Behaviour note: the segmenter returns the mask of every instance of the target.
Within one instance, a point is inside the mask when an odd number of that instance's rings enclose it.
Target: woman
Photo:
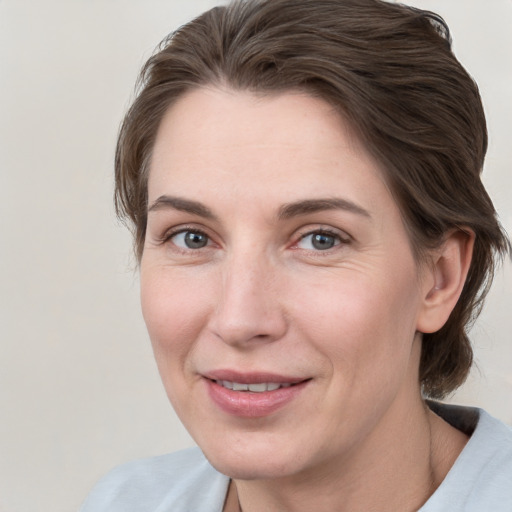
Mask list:
[[[116,157],[116,205],[121,216],[132,223],[140,266],[142,308],[163,382],[173,407],[200,448],[120,467],[100,482],[84,505],[82,511],[369,511],[512,510],[512,435],[509,429],[483,411],[445,406],[427,399],[440,399],[464,382],[473,356],[465,329],[478,311],[493,274],[495,257],[509,251],[509,242],[497,222],[494,208],[479,179],[487,144],[485,118],[476,85],[451,53],[449,32],[442,19],[434,14],[376,0],[250,0],[211,10],[176,32],[144,66],[141,91],[123,122]]]

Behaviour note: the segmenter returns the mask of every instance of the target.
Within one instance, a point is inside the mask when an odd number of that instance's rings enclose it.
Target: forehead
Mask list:
[[[371,190],[375,196],[389,195],[380,166],[362,145],[343,118],[325,101],[300,92],[291,92],[258,97],[252,93],[211,88],[191,91],[178,100],[166,113],[159,128],[152,156],[149,180],[149,198],[150,202],[163,193],[181,194],[208,197],[212,188],[226,188],[246,199],[257,194],[270,198],[275,193],[290,196],[288,200],[303,199],[295,196],[325,197],[334,192],[333,187],[344,194],[365,195]]]

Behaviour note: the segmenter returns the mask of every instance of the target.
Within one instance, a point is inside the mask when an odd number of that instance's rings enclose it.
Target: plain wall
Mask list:
[[[0,342],[0,512],[75,511],[94,482],[112,466],[131,459],[170,451],[193,444],[172,411],[159,380],[139,309],[137,273],[133,269],[129,233],[116,222],[111,205],[114,145],[119,123],[128,105],[139,68],[163,36],[193,16],[218,2],[209,0],[0,0]],[[512,186],[510,128],[512,101],[510,86],[512,82],[512,2],[508,0],[414,0],[415,5],[442,13],[452,29],[455,52],[480,85],[489,120],[490,146],[484,178],[505,227],[512,233]],[[508,261],[498,276],[484,313],[472,331],[478,367],[452,401],[482,406],[512,425],[512,345],[510,341],[512,302],[512,265]]]

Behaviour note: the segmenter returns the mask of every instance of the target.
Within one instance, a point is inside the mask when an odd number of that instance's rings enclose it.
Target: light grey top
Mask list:
[[[105,476],[95,487],[85,501],[79,512],[221,512],[229,483],[229,478],[216,471],[208,462],[198,447],[167,455],[136,461],[118,467]],[[481,410],[433,403],[428,403],[432,409],[455,427],[471,435],[470,439],[443,482],[419,512],[512,512],[512,429]]]

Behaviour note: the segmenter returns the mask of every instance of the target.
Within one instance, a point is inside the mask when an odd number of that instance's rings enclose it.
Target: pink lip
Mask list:
[[[254,383],[283,383],[296,384],[305,380],[308,378],[300,377],[286,376],[268,372],[250,372],[244,373],[232,370],[222,370],[217,370],[205,373],[203,376],[211,380],[221,380],[245,384]]]
[[[210,398],[221,410],[231,415],[247,418],[254,418],[268,416],[289,403],[301,393],[310,381],[305,379],[295,378],[266,373],[242,373],[222,370],[213,372],[204,377]],[[247,391],[234,391],[226,388],[215,382],[217,380],[222,380],[240,383],[286,383],[293,384],[292,386],[258,393]]]

